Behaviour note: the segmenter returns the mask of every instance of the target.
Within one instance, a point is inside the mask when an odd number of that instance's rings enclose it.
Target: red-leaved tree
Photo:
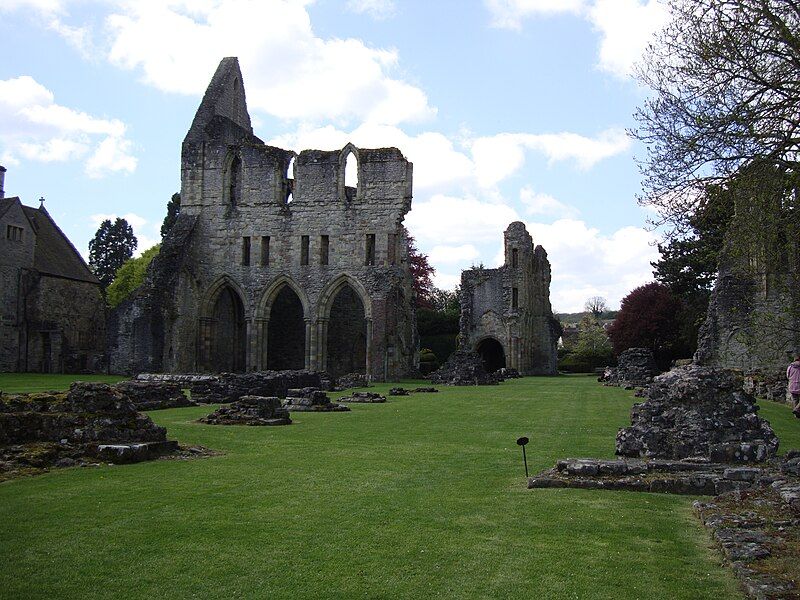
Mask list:
[[[434,267],[430,265],[428,256],[422,253],[416,248],[414,238],[409,234],[408,230],[404,228],[404,232],[407,240],[407,252],[409,269],[413,278],[413,285],[416,296],[416,305],[420,308],[433,308],[432,297],[434,287],[431,277],[435,272]]]
[[[651,349],[657,362],[661,368],[666,368],[673,359],[678,357],[684,350],[681,343],[680,328],[680,318],[682,307],[680,299],[673,295],[668,286],[654,282],[639,287],[630,292],[622,301],[620,310],[617,317],[607,331],[616,355],[630,348],[642,347]]]

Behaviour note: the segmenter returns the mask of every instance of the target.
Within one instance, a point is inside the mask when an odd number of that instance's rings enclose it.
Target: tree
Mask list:
[[[408,263],[411,274],[413,278],[413,286],[416,296],[416,303],[417,307],[428,308],[432,308],[432,295],[434,287],[431,277],[435,272],[434,267],[430,265],[428,256],[422,253],[416,248],[414,239],[404,226],[404,233],[406,238]]]
[[[605,366],[613,362],[613,352],[611,343],[607,334],[597,319],[593,316],[584,316],[579,323],[577,336],[571,341],[565,345],[565,351],[559,362],[559,368],[575,372],[590,372],[596,368]]]
[[[682,307],[680,299],[673,295],[668,287],[658,282],[653,282],[632,290],[622,301],[619,313],[607,332],[612,344],[614,352],[618,355],[631,347],[642,347],[651,349],[658,364],[663,368],[668,367],[671,361],[687,351],[681,344],[681,338],[678,323]]]
[[[99,227],[94,237],[89,243],[89,265],[94,274],[98,277],[104,289],[110,285],[114,278],[117,271],[132,255],[138,244],[132,228],[124,218],[117,218],[113,224],[109,219],[104,220]]]
[[[115,307],[128,298],[143,284],[147,269],[153,259],[160,252],[160,245],[156,245],[145,251],[140,257],[128,259],[118,270],[113,281],[107,288],[107,300],[110,306]]]
[[[167,207],[167,213],[162,223],[160,231],[162,240],[169,232],[177,220],[181,207],[181,200],[180,193],[175,193],[168,202]]]
[[[585,304],[585,310],[589,312],[593,315],[595,319],[599,319],[602,315],[607,309],[607,303],[605,298],[598,296],[595,296],[588,298]]]
[[[635,114],[639,125],[631,134],[647,146],[647,154],[641,165],[645,180],[641,203],[656,208],[661,216],[657,222],[673,224],[673,232],[684,231],[708,184],[725,184],[735,175],[757,180],[766,174],[761,168],[744,169],[761,165],[779,169],[792,181],[796,180],[800,145],[800,3],[794,0],[667,0],[673,19],[651,45],[638,71],[638,79],[655,92]]]
[[[460,286],[458,286],[453,290],[445,290],[434,287],[430,295],[430,299],[433,310],[444,313],[460,315],[460,302],[459,300]]]

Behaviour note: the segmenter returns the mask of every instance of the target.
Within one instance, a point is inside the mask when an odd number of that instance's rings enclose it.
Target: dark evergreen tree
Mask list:
[[[180,212],[181,204],[181,200],[180,193],[175,193],[168,202],[167,207],[167,213],[163,221],[160,231],[162,239],[167,235],[175,223]]]
[[[137,240],[129,223],[124,218],[117,218],[114,223],[107,219],[102,222],[94,237],[89,243],[89,266],[106,289],[113,281],[117,271],[132,255],[138,244]]]

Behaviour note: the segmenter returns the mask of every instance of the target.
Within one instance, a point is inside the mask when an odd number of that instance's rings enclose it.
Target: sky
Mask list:
[[[101,220],[121,215],[132,224],[141,251],[160,241],[159,230],[170,196],[180,189],[180,146],[211,77],[223,56],[238,56],[255,133],[268,144],[290,149],[340,149],[349,141],[360,147],[397,146],[414,165],[414,198],[405,224],[436,270],[435,285],[450,290],[459,282],[461,270],[479,264],[494,268],[502,263],[502,231],[515,219],[525,222],[535,241],[546,249],[552,266],[551,301],[555,312],[580,311],[588,297],[603,296],[614,309],[630,290],[651,281],[658,234],[647,227],[648,211],[636,203],[642,180],[635,160],[646,150],[625,132],[636,125],[632,115],[648,94],[631,75],[653,33],[666,23],[669,13],[655,0],[0,0],[0,35],[5,43],[0,69],[0,164],[6,167],[5,196],[19,196],[25,205],[38,206],[39,198],[83,255]]]

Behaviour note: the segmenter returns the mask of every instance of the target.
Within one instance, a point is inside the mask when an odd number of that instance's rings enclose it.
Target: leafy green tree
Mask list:
[[[105,289],[111,284],[118,269],[131,257],[138,244],[137,240],[129,223],[123,218],[116,218],[113,224],[109,219],[104,220],[99,227],[94,237],[89,243],[89,267],[98,278]]]
[[[793,0],[666,0],[672,20],[651,45],[638,69],[638,79],[653,91],[635,115],[639,126],[631,133],[648,148],[642,164],[644,192],[641,203],[658,209],[662,222],[668,222],[683,230],[709,184],[722,184],[745,176],[756,181],[766,173],[760,169],[746,170],[750,166],[767,163],[785,173],[796,174],[800,163],[800,45],[800,4]]]
[[[559,362],[560,369],[580,372],[590,372],[595,369],[613,363],[613,352],[611,343],[605,330],[594,316],[584,316],[578,326],[578,333],[572,341],[567,344]]]
[[[148,268],[153,259],[160,252],[160,245],[157,245],[145,251],[140,257],[129,259],[119,268],[113,281],[107,289],[107,300],[110,306],[115,307],[128,298],[142,285]]]
[[[175,223],[180,212],[181,206],[181,200],[180,193],[175,193],[168,202],[167,207],[167,213],[162,223],[160,232],[162,240],[169,232]]]

